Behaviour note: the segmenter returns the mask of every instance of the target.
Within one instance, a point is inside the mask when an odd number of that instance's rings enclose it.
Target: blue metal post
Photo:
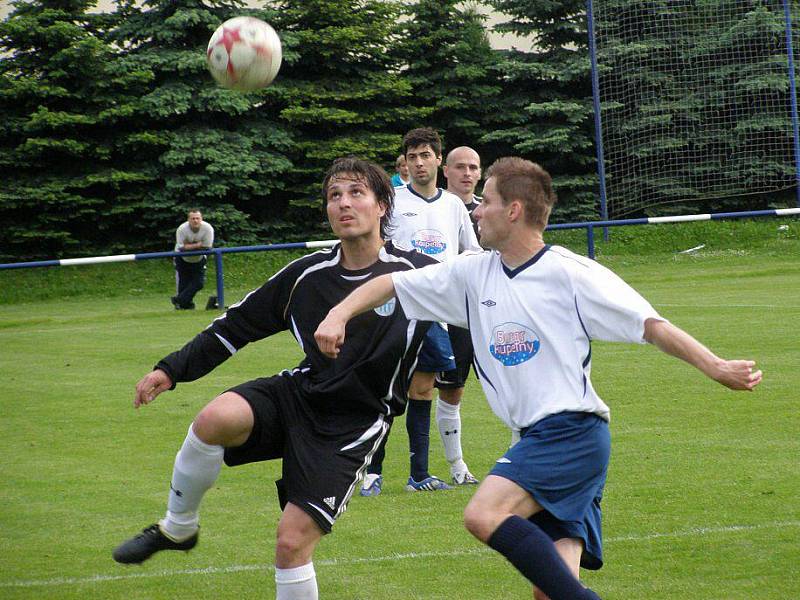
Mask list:
[[[586,229],[587,229],[587,253],[590,260],[595,258],[594,233],[594,228],[592,225],[588,225]]]
[[[798,125],[798,113],[797,92],[793,52],[792,31],[792,23],[790,9],[788,0],[783,0],[786,28],[787,51],[790,88],[790,95],[794,141],[795,169],[797,206],[800,207],[800,129]]]
[[[215,260],[216,274],[217,298],[217,304],[220,309],[224,310],[225,305],[224,300],[223,268],[222,252],[219,248],[214,251]]]
[[[602,122],[600,110],[599,85],[599,77],[597,65],[596,44],[594,24],[593,0],[587,0],[587,12],[589,45],[591,65],[591,77],[593,98],[594,122],[597,160],[600,192],[601,220],[608,220],[605,168],[604,165],[604,149],[602,135]],[[609,240],[608,228],[604,226],[604,240]]]

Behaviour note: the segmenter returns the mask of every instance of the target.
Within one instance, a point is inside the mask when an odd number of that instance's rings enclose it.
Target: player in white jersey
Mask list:
[[[476,237],[480,240],[477,224],[472,215],[474,210],[480,203],[481,198],[475,194],[476,187],[480,181],[482,172],[480,156],[475,150],[467,146],[461,146],[449,151],[443,169],[444,175],[447,180],[447,191],[456,195],[461,199],[471,218]]]
[[[474,355],[469,330],[450,324],[448,331],[456,363],[456,369],[441,372],[436,375],[435,387],[439,390],[436,418],[441,438],[444,442],[446,456],[450,461],[452,454],[461,452],[460,443],[454,448],[455,444],[449,441],[454,431],[460,430],[460,404],[473,361]],[[447,190],[460,198],[470,216],[474,232],[479,239],[477,224],[471,213],[480,205],[480,198],[474,193],[481,178],[481,162],[479,154],[472,148],[465,146],[453,148],[448,154],[443,169],[444,175],[447,180]]]
[[[609,410],[590,384],[592,339],[648,343],[691,364],[710,378],[734,390],[752,390],[763,378],[753,361],[720,359],[690,335],[659,316],[652,306],[611,271],[566,249],[544,244],[543,233],[555,199],[549,174],[537,165],[517,157],[498,160],[489,170],[480,207],[475,212],[484,245],[495,250],[478,255],[466,255],[410,273],[387,275],[363,285],[332,310],[314,335],[323,353],[334,357],[344,339],[344,325],[353,316],[380,304],[395,295],[409,318],[440,320],[470,328],[481,382],[492,409],[507,425],[521,429],[521,440],[501,457],[465,509],[465,525],[473,535],[502,554],[532,583],[537,600],[593,600],[600,596],[579,584],[579,566],[597,570],[602,564],[600,505],[610,455]]]
[[[438,170],[442,159],[441,140],[436,132],[429,128],[417,128],[408,132],[403,138],[403,153],[406,158],[411,184],[395,188],[395,205],[391,225],[391,239],[400,247],[406,246],[441,261],[448,260],[467,250],[480,250],[469,214],[459,196],[437,187]],[[410,472],[406,488],[410,491],[429,491],[450,489],[448,485],[428,471],[430,417],[436,373],[454,371],[461,357],[454,354],[450,338],[439,325],[435,325],[430,329],[423,345],[409,391],[406,425],[409,438]],[[478,483],[463,459],[461,444],[461,424],[458,404],[439,401],[437,405],[437,423],[450,467],[452,481],[458,485]],[[380,493],[382,484],[382,465],[384,452],[382,447],[373,460],[362,485],[361,495],[372,496]]]

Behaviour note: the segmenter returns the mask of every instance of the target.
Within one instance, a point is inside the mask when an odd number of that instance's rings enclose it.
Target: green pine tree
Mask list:
[[[150,85],[137,101],[137,110],[120,130],[120,144],[131,162],[149,176],[147,181],[127,191],[121,201],[138,215],[137,225],[155,248],[168,245],[187,208],[201,207],[207,220],[216,228],[217,245],[280,241],[288,206],[280,200],[286,173],[292,166],[287,154],[292,145],[290,133],[276,119],[283,104],[282,91],[276,86],[245,94],[218,87],[206,69],[206,48],[211,35],[220,24],[231,17],[248,14],[270,20],[275,13],[244,9],[241,0],[197,2],[193,0],[147,0],[141,7],[132,0],[121,0],[113,17],[115,26],[111,36],[124,51],[124,59],[155,74]]]
[[[86,11],[95,3],[89,0],[16,1],[14,11],[0,25],[0,154],[0,221],[0,255],[6,260],[38,259],[92,254],[107,250],[109,241],[125,230],[125,219],[121,217],[116,198],[121,190],[141,180],[141,173],[128,168],[116,145],[116,126],[134,110],[132,102],[151,77],[149,72],[118,62],[113,49],[101,40],[103,19]]]
[[[457,0],[419,0],[405,7],[405,17],[399,24],[401,41],[395,50],[405,65],[404,77],[411,85],[414,93],[412,106],[416,109],[417,125],[429,125],[439,132],[445,144],[445,150],[464,145],[474,147],[481,155],[487,153],[479,142],[498,109],[501,86],[494,68],[497,64],[497,54],[490,46],[485,27],[485,18],[478,10],[478,4],[474,3],[464,6]]]
[[[503,122],[484,137],[484,142],[495,144],[501,153],[518,155],[539,163],[551,173],[559,199],[551,221],[560,222],[598,218],[596,189],[597,183],[593,123],[591,83],[585,4],[583,0],[556,2],[548,0],[489,0],[490,5],[510,18],[496,27],[497,31],[511,33],[531,41],[532,50],[508,50],[500,67],[504,103],[500,113]]]
[[[291,209],[290,215],[298,233],[330,236],[330,231],[323,221],[320,196],[320,184],[324,173],[335,158],[351,154],[375,161],[392,169],[403,133],[413,120],[406,106],[411,89],[388,50],[397,42],[393,30],[398,14],[398,4],[391,0],[285,0],[279,4],[274,24],[285,40],[286,63],[276,84],[287,103],[280,113],[280,121],[292,130],[295,142],[290,152],[295,167],[286,177],[286,193]]]
[[[604,103],[604,136],[606,141],[608,194],[612,215],[656,215],[766,208],[772,200],[766,193],[793,186],[794,174],[784,20],[781,2],[738,2],[734,0],[694,2],[604,0],[595,4],[597,15],[598,60],[602,69],[600,82]]]

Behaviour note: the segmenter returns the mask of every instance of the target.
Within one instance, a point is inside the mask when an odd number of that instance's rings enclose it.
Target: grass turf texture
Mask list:
[[[278,511],[273,482],[280,475],[277,462],[225,469],[203,504],[201,544],[191,553],[161,553],[141,567],[119,567],[109,556],[114,546],[163,514],[173,458],[195,413],[213,396],[230,385],[296,364],[300,353],[286,334],[250,346],[201,381],[182,385],[137,412],[132,409],[133,385],[160,358],[204,327],[215,313],[172,311],[168,301],[169,263],[151,261],[152,283],[134,282],[144,264],[91,267],[103,282],[80,267],[0,273],[5,304],[0,308],[0,374],[6,388],[0,403],[0,433],[6,458],[0,467],[0,598],[271,598],[274,594],[272,560]],[[582,576],[605,599],[782,599],[794,597],[800,586],[800,507],[797,502],[800,417],[796,409],[799,264],[795,221],[786,232],[770,224],[743,224],[735,231],[697,227],[697,235],[672,225],[679,239],[662,239],[639,255],[625,247],[617,232],[634,229],[647,236],[647,228],[612,229],[612,241],[599,246],[599,257],[644,294],[662,314],[726,357],[755,357],[765,372],[765,381],[754,394],[729,392],[682,363],[649,347],[594,343],[593,384],[612,409],[612,463],[604,500],[605,568]],[[323,599],[530,599],[526,583],[502,558],[481,546],[462,529],[461,512],[473,490],[411,495],[402,490],[407,473],[407,439],[400,419],[391,436],[385,468],[385,491],[379,498],[354,498],[346,514],[319,547],[315,559]],[[463,408],[465,456],[476,475],[483,476],[508,443],[509,434],[488,409],[476,382],[471,378]],[[226,293],[231,302],[270,273],[253,257],[237,266],[226,258]],[[437,432],[432,432],[432,472],[447,475]],[[552,234],[548,239],[581,250],[581,236],[562,241]],[[690,256],[673,252],[703,243],[708,247]],[[82,285],[66,286],[67,277],[82,277]],[[11,299],[7,285],[25,285]],[[19,302],[26,293],[38,301]]]

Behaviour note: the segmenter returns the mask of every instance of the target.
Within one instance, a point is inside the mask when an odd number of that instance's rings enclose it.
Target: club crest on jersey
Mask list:
[[[374,312],[380,316],[385,317],[389,316],[394,313],[396,302],[396,298],[391,298],[384,304],[375,308],[374,307]]]
[[[447,246],[443,235],[439,230],[427,229],[425,230],[420,230],[414,233],[411,239],[411,243],[412,247],[421,252],[428,255],[436,255],[445,251]]]
[[[541,343],[536,333],[529,328],[517,323],[507,322],[495,327],[492,333],[492,339],[489,350],[492,355],[505,366],[514,366],[529,360],[538,353]]]

